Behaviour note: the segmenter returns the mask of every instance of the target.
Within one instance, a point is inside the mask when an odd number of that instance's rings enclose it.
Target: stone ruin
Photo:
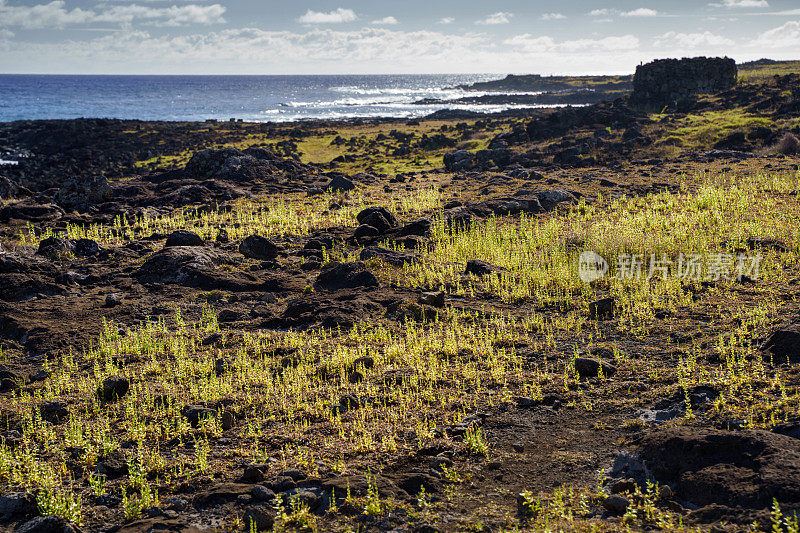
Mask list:
[[[730,58],[718,58],[697,57],[680,59],[663,59],[640,65],[636,69],[633,82],[633,92],[629,101],[634,105],[663,106],[679,102],[694,94],[717,92],[731,88],[737,82],[737,69],[735,61]]]

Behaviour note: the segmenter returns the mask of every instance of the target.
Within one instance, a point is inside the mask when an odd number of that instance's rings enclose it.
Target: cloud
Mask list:
[[[372,24],[381,25],[397,25],[398,21],[395,17],[391,16],[388,16],[381,19],[375,20],[372,21]]]
[[[487,25],[491,25],[508,24],[513,16],[513,13],[505,12],[497,12],[488,16],[484,19],[477,21],[476,20],[476,24]]]
[[[483,32],[402,31],[386,27],[366,27],[347,31],[315,27],[303,31],[270,31],[253,28],[242,28],[174,35],[129,29],[84,39],[71,38],[48,42],[3,41],[0,57],[0,71],[15,72],[165,74],[301,74],[313,72],[334,74],[419,73],[494,72],[499,74],[531,72],[531,64],[542,74],[609,73],[632,72],[636,64],[644,59],[636,37],[628,36],[563,41],[547,37],[525,35],[499,40]]]
[[[638,49],[640,43],[638,38],[633,35],[614,36],[598,39],[584,39],[568,40],[559,42],[548,36],[535,37],[529,34],[523,34],[506,39],[502,43],[521,49],[526,52],[539,54],[548,53],[570,53],[592,51],[609,51],[632,50]]]
[[[355,21],[358,18],[354,11],[350,9],[339,8],[329,12],[318,12],[310,9],[302,16],[297,20],[304,24],[335,24]]]
[[[438,22],[438,24],[442,24],[444,25],[451,24],[456,20],[452,17],[442,17]]]
[[[9,40],[13,38],[15,34],[12,31],[4,29],[0,29],[0,41]]]
[[[126,24],[142,21],[161,26],[181,26],[195,24],[213,24],[225,22],[223,15],[227,9],[219,4],[204,6],[193,4],[160,8],[154,8],[135,4],[120,6],[105,7],[101,10],[67,9],[64,0],[55,0],[49,3],[30,6],[9,5],[6,0],[0,0],[0,26],[30,29],[62,28],[73,25],[101,23]]]
[[[648,8],[640,8],[629,11],[619,13],[623,17],[654,17],[659,15],[658,11]]]
[[[724,0],[721,2],[716,2],[708,4],[713,7],[740,8],[765,8],[770,6],[767,0]]]
[[[766,31],[758,35],[750,44],[755,47],[769,49],[792,48],[800,46],[800,21],[790,21],[778,27]]]
[[[546,13],[541,16],[542,21],[543,20],[557,20],[564,19],[567,17],[561,13]]]
[[[701,33],[680,33],[671,31],[657,37],[654,42],[654,46],[661,48],[665,47],[674,46],[684,49],[691,49],[704,47],[727,46],[735,45],[735,41],[723,36],[712,33],[708,31]]]
[[[610,14],[610,10],[608,9],[594,9],[589,12],[590,17],[591,16],[606,16]]]
[[[168,26],[181,26],[194,24],[207,25],[225,22],[223,15],[227,9],[219,4],[204,6],[196,5],[174,6],[163,8],[152,8],[133,4],[133,5],[113,7],[106,11],[98,14],[93,22],[130,23],[137,20],[152,21],[157,25]]]

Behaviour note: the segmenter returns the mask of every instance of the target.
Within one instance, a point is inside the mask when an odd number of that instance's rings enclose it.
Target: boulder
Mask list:
[[[332,192],[346,192],[355,189],[355,183],[343,175],[337,174],[331,180],[325,187],[326,190]]]
[[[16,533],[80,533],[80,529],[76,526],[64,518],[56,515],[36,517],[16,529]]]
[[[800,323],[795,323],[786,327],[778,329],[771,334],[762,345],[760,349],[764,354],[765,358],[771,359],[774,364],[796,364],[800,362]]]
[[[360,224],[356,229],[353,235],[356,240],[368,239],[370,238],[379,236],[381,232],[376,228],[370,225],[364,224]]]
[[[367,261],[372,259],[376,259],[393,266],[400,267],[406,264],[421,260],[420,254],[412,252],[400,252],[391,250],[381,247],[365,247],[360,253],[359,257],[361,261]]]
[[[678,426],[648,433],[639,441],[638,456],[652,477],[660,483],[670,486],[678,498],[697,506],[716,505],[754,509],[769,509],[775,497],[785,509],[800,507],[800,440],[787,436],[760,430],[728,431]]]
[[[74,245],[72,241],[68,239],[53,236],[45,239],[40,242],[36,254],[51,258],[58,258],[71,253],[74,251]]]
[[[592,358],[576,358],[575,363],[575,369],[581,378],[590,378],[598,376],[601,368],[605,377],[610,377],[616,373],[616,368],[609,363]]]
[[[105,378],[99,387],[96,395],[103,401],[108,402],[115,401],[122,398],[128,391],[130,384],[126,378],[114,375]]]
[[[471,152],[464,150],[460,150],[451,153],[445,154],[443,158],[443,161],[446,171],[451,172],[457,172],[469,170],[473,168],[475,164],[475,155]]]
[[[467,262],[464,274],[472,274],[476,276],[484,276],[493,273],[507,272],[507,269],[489,263],[485,261],[473,259]]]
[[[378,281],[374,274],[368,270],[362,261],[345,263],[330,263],[323,268],[317,278],[314,284],[315,289],[327,290],[330,291],[344,289],[350,289],[362,287],[374,287],[378,285]]]
[[[377,206],[369,207],[359,212],[356,218],[359,223],[369,225],[376,228],[379,232],[383,233],[397,225],[397,221],[393,214],[383,207]]]
[[[55,203],[67,209],[81,208],[109,201],[112,196],[112,190],[110,184],[105,176],[96,176],[90,179],[85,179],[79,178],[67,180],[65,184],[57,191],[54,197]]]
[[[173,232],[168,236],[165,243],[164,247],[181,246],[201,246],[204,244],[204,240],[200,236],[193,232],[182,229]]]
[[[0,199],[7,199],[14,198],[19,192],[19,186],[13,181],[4,176],[0,176]]]
[[[216,179],[234,182],[254,181],[271,176],[277,170],[269,162],[241,152],[233,148],[224,148],[220,149],[207,149],[195,153],[185,167],[185,172],[190,176],[199,180],[209,180]]]
[[[244,239],[239,246],[239,252],[246,257],[253,259],[270,260],[275,259],[280,251],[280,248],[270,240],[264,237],[257,235],[251,235]]]
[[[38,514],[38,510],[36,498],[33,494],[26,492],[9,492],[0,496],[0,522],[4,522],[15,521],[28,518]]]

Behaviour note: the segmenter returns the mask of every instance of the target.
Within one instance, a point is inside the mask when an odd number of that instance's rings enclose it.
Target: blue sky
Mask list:
[[[800,4],[799,0],[611,1],[544,1],[498,0],[491,2],[470,2],[463,0],[406,0],[402,2],[351,1],[167,0],[0,0],[0,73],[213,74],[456,73],[467,72],[567,74],[631,72],[639,62],[666,56],[727,55],[741,61],[760,58],[800,59]]]

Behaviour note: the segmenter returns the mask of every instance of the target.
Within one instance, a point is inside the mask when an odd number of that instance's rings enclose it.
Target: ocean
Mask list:
[[[448,99],[483,94],[454,89],[458,85],[493,79],[498,75],[475,74],[457,75],[352,75],[304,76],[107,76],[85,75],[2,75],[0,79],[0,122],[29,119],[67,119],[83,117],[177,121],[228,120],[232,118],[260,122],[281,122],[305,119],[340,119],[356,117],[382,117],[411,118],[423,116],[443,108],[495,112],[509,109],[510,105],[413,105],[415,101],[425,98]]]

